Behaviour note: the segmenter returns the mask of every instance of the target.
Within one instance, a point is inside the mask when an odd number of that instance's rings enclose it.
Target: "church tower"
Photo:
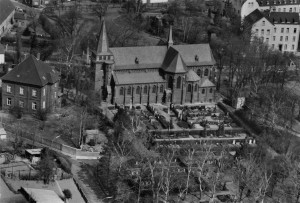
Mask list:
[[[95,91],[100,94],[102,100],[107,100],[108,102],[111,98],[111,90],[110,86],[112,66],[114,62],[113,56],[109,49],[108,41],[105,22],[106,21],[102,20],[101,31],[100,29],[100,34],[97,46],[97,50],[92,54],[92,65],[95,70]]]

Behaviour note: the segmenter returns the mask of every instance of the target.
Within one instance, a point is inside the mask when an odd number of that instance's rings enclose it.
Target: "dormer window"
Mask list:
[[[199,59],[198,55],[195,55],[195,61],[198,61]]]
[[[135,60],[135,64],[139,64],[139,60],[136,56]]]

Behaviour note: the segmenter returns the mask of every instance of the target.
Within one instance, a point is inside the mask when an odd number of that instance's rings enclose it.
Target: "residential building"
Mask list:
[[[170,30],[168,44],[164,46],[121,47],[110,48],[108,44],[108,40],[106,32],[105,22],[103,20],[101,28],[100,37],[98,43],[97,50],[92,52],[91,65],[95,70],[95,90],[103,95],[103,99],[111,103],[123,104],[158,103],[170,102],[175,104],[180,103],[210,102],[214,101],[215,95],[215,86],[210,80],[214,76],[215,62],[209,44],[198,44],[174,45],[172,37],[172,27]]]
[[[48,5],[50,2],[50,0],[23,0],[23,3],[29,6],[34,7],[38,7],[42,5]]]
[[[260,38],[264,42],[268,44],[271,48],[279,50],[285,52],[296,52],[298,48],[299,36],[300,25],[299,16],[297,13],[269,12],[262,12],[257,9],[244,18],[244,27],[248,27],[251,32],[251,35]]]
[[[269,10],[273,12],[295,12],[300,13],[300,0],[257,0],[259,7],[260,10]]]
[[[15,8],[13,4],[10,0],[0,0],[0,38],[4,35],[7,30],[14,24],[14,18]]]
[[[45,63],[37,59],[33,56],[29,55],[26,59],[5,75],[2,78],[2,109],[8,109],[12,107],[18,106],[22,108],[24,112],[30,113],[34,113],[40,109],[46,109],[50,111],[54,108],[59,106],[60,102],[58,97],[59,89],[59,75],[57,71],[56,71]]]

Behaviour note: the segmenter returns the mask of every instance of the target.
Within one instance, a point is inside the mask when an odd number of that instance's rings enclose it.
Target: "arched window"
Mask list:
[[[155,84],[152,88],[152,93],[156,93],[156,87]]]
[[[197,71],[197,75],[200,77],[202,77],[202,73],[201,69],[198,69]]]
[[[203,88],[202,90],[202,94],[205,94],[205,89]]]
[[[209,91],[211,94],[213,91],[211,87]]]
[[[131,95],[131,87],[128,87],[127,92],[128,95]]]
[[[172,89],[173,87],[173,79],[170,75],[168,81],[168,88]]]
[[[136,90],[136,94],[140,94],[140,87],[138,86]]]
[[[199,85],[195,84],[194,91],[196,92],[198,88],[198,86]]]
[[[205,69],[204,74],[204,76],[208,76],[209,70],[207,69]]]
[[[123,95],[124,89],[122,86],[120,89],[120,95]]]
[[[177,89],[180,89],[181,87],[181,79],[180,75],[177,79],[177,86],[176,84]]]
[[[162,84],[160,87],[160,93],[163,93],[164,89],[164,86]]]
[[[191,92],[192,90],[191,91],[192,87],[190,83],[188,86],[187,92]]]
[[[148,90],[147,91],[147,86],[145,86],[144,89],[144,94],[147,94]]]

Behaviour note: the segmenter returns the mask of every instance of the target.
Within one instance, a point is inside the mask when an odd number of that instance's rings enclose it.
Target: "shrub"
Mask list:
[[[36,116],[37,119],[42,121],[46,121],[47,119],[48,114],[48,110],[46,109],[38,109],[35,116]]]
[[[95,146],[95,144],[96,144],[94,139],[91,139],[89,142],[90,147],[91,146]]]
[[[72,165],[71,163],[67,161],[68,160],[64,158],[64,157],[56,155],[57,161],[60,166],[65,172],[70,173],[71,173],[71,169]]]
[[[72,194],[70,190],[68,189],[64,189],[63,191],[63,195],[64,194],[66,199],[72,199]]]
[[[22,118],[23,112],[22,108],[18,106],[15,106],[9,109],[9,113],[11,114],[18,119]]]

